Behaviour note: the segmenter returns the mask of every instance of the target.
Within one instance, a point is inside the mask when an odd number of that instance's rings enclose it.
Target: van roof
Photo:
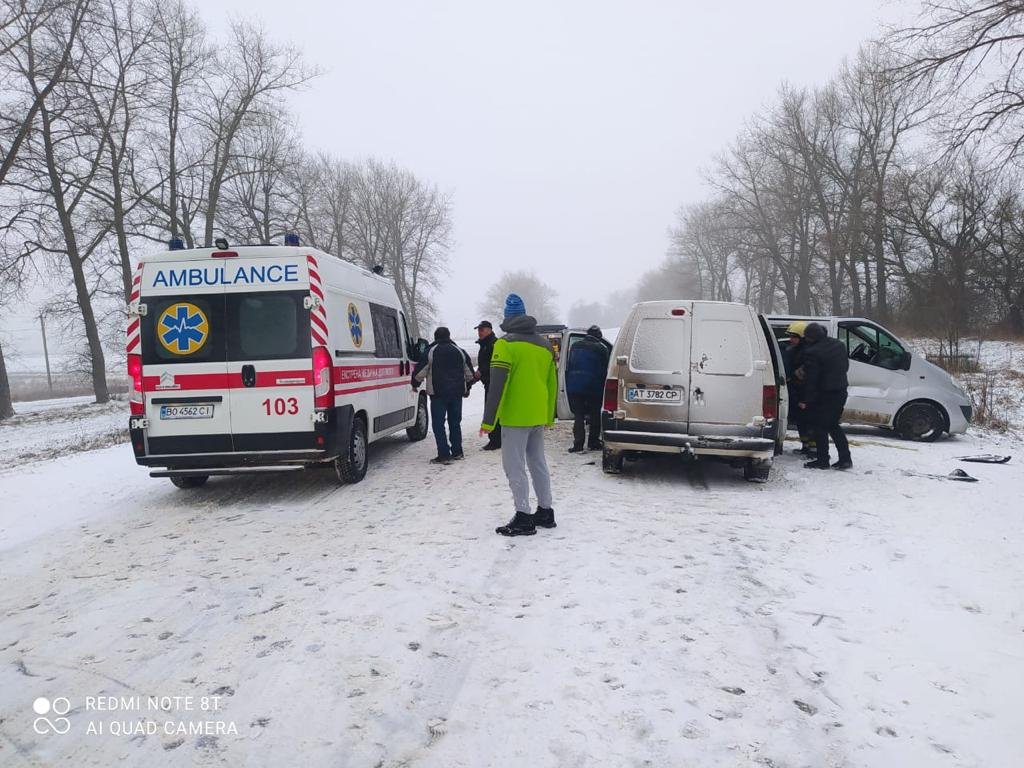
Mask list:
[[[382,281],[390,285],[391,281],[385,276],[376,274],[370,270],[339,258],[316,248],[301,246],[253,245],[241,245],[239,246],[230,246],[227,251],[238,253],[239,257],[250,258],[261,258],[302,257],[312,254],[321,259],[327,259],[332,264],[343,269],[355,270],[362,275]],[[163,251],[141,256],[138,263],[204,261],[211,258],[213,253],[222,252],[222,249],[206,247],[167,251]]]

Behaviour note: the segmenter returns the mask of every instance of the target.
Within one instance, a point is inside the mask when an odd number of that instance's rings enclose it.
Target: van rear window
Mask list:
[[[146,299],[147,313],[141,319],[142,351],[144,365],[223,362],[225,358],[224,305],[223,296],[218,294],[164,296]]]
[[[309,312],[304,309],[302,301],[306,291],[227,294],[229,325],[229,359],[238,361],[299,358],[307,358],[311,355],[310,345]]]
[[[713,319],[700,321],[694,332],[693,361],[698,363],[701,373],[713,375],[731,375],[744,376],[750,374],[753,369],[753,349],[751,345],[751,337],[747,324],[741,321]]]
[[[649,372],[679,372],[685,370],[687,355],[687,328],[684,320],[671,318],[645,318],[640,321],[637,329],[630,354],[630,367],[632,371]]]

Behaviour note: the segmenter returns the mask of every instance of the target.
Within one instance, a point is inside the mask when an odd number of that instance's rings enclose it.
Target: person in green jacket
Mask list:
[[[490,384],[486,400],[481,433],[489,433],[500,422],[502,430],[502,462],[513,496],[515,514],[509,523],[496,529],[496,533],[507,536],[534,535],[537,527],[555,528],[550,476],[544,452],[544,430],[554,422],[557,392],[557,377],[554,351],[550,343],[536,332],[537,320],[527,314],[523,301],[516,293],[506,297],[504,322],[499,326],[507,334],[496,341],[491,359]],[[530,513],[530,478],[538,501],[536,512]]]

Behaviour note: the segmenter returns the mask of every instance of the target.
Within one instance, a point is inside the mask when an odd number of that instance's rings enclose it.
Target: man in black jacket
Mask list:
[[[574,442],[568,452],[573,453],[584,451],[585,422],[589,421],[589,439],[586,447],[591,450],[600,450],[603,446],[601,439],[601,409],[610,353],[602,341],[603,336],[599,327],[594,325],[587,329],[587,334],[571,346],[565,366],[565,390],[574,418],[573,434]]]
[[[431,463],[448,464],[453,460],[464,458],[461,431],[462,401],[474,379],[467,353],[451,340],[449,328],[439,326],[434,332],[434,342],[429,348],[425,359],[416,365],[412,378],[412,385],[415,390],[425,380],[430,398],[431,418],[438,453]],[[445,432],[446,418],[448,423],[448,436]]]
[[[490,365],[494,347],[497,338],[493,331],[493,327],[490,321],[483,320],[476,327],[479,337],[477,342],[479,346],[478,359],[478,369],[477,376],[483,384],[486,398],[490,382]],[[483,446],[483,450],[493,451],[501,449],[501,426],[496,423],[495,427],[488,435],[488,442]]]
[[[832,467],[836,469],[849,469],[852,465],[848,441],[840,425],[840,421],[847,397],[849,361],[846,346],[837,339],[828,337],[826,329],[818,323],[809,323],[804,333],[804,350],[802,366],[804,373],[802,398],[798,404],[799,408],[807,413],[816,444],[817,459],[804,464],[806,468],[826,469],[830,467],[828,441],[830,437],[835,444],[838,454],[838,460]]]

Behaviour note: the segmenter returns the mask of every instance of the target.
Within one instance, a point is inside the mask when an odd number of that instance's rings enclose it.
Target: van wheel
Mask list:
[[[180,489],[188,489],[197,488],[205,485],[209,478],[207,475],[191,475],[187,476],[173,476],[169,478],[173,485]]]
[[[429,427],[429,414],[427,404],[427,395],[421,394],[418,400],[415,425],[406,430],[408,439],[413,442],[419,441],[423,439],[427,436]]]
[[[367,439],[365,422],[363,416],[358,416],[353,419],[350,435],[349,443],[344,452],[335,459],[335,469],[339,481],[344,484],[351,484],[361,481],[365,476],[368,464]]]
[[[623,456],[621,452],[612,451],[608,449],[604,449],[602,453],[602,468],[605,474],[619,474],[622,472],[623,460]]]
[[[931,403],[925,402],[915,402],[904,407],[897,416],[895,423],[896,432],[903,438],[916,441],[932,442],[940,437],[945,428],[945,420],[944,415],[938,407]]]
[[[747,460],[743,466],[743,476],[746,481],[763,483],[768,481],[772,465],[772,461],[761,461]]]

